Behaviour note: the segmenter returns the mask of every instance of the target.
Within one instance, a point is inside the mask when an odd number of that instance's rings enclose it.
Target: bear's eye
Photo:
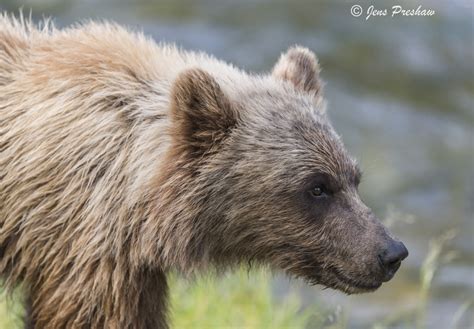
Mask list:
[[[317,185],[313,189],[312,188],[310,192],[313,197],[318,197],[316,198],[323,197],[327,196],[327,190],[324,185]]]

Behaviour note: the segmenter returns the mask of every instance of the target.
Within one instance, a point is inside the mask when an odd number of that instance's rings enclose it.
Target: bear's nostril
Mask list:
[[[387,281],[391,279],[400,266],[402,260],[408,256],[408,251],[404,245],[404,244],[398,241],[394,241],[389,245],[387,249],[382,252],[378,257],[379,262],[385,272],[385,278]]]

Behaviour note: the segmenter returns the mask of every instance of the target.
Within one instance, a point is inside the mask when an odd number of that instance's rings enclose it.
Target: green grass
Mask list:
[[[314,321],[316,314],[312,314],[308,311],[300,313],[300,299],[295,295],[286,296],[277,300],[272,294],[270,275],[268,271],[263,269],[249,272],[243,269],[218,279],[210,277],[203,277],[195,281],[190,282],[174,277],[171,282],[172,322],[174,328],[243,328],[247,329],[284,328],[304,328],[308,327],[309,320]]]
[[[21,298],[18,292],[15,293],[11,296],[7,296],[4,292],[0,292],[0,329],[11,329],[22,328],[22,319],[24,312],[23,308],[20,302]]]

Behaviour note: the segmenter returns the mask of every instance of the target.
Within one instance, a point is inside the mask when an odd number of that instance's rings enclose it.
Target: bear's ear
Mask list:
[[[319,77],[320,69],[316,55],[311,51],[309,49],[297,46],[295,46],[288,49],[286,53],[282,54],[279,60],[275,65],[272,72],[273,77],[292,83],[295,88],[309,93],[314,96],[320,94],[322,88],[322,84]]]
[[[192,155],[201,156],[216,146],[230,133],[231,129],[236,123],[236,112],[234,111],[230,102],[215,79],[208,73],[200,69],[190,69],[180,74],[176,80],[172,89],[171,96],[171,116],[173,124],[173,136],[178,142],[178,147],[190,151]]]

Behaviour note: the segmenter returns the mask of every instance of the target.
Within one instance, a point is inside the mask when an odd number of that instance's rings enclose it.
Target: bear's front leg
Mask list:
[[[163,271],[159,269],[143,268],[124,276],[119,275],[120,270],[115,269],[108,278],[102,277],[99,283],[97,276],[88,281],[64,282],[53,288],[42,285],[32,292],[26,303],[25,328],[30,329],[67,328],[126,329],[167,329],[167,298],[168,290],[166,277]]]
[[[141,282],[139,282],[141,289],[136,326],[134,324],[133,328],[167,329],[168,327],[167,311],[168,305],[168,287],[166,277],[163,271],[159,270],[154,270],[146,269],[141,272]]]

